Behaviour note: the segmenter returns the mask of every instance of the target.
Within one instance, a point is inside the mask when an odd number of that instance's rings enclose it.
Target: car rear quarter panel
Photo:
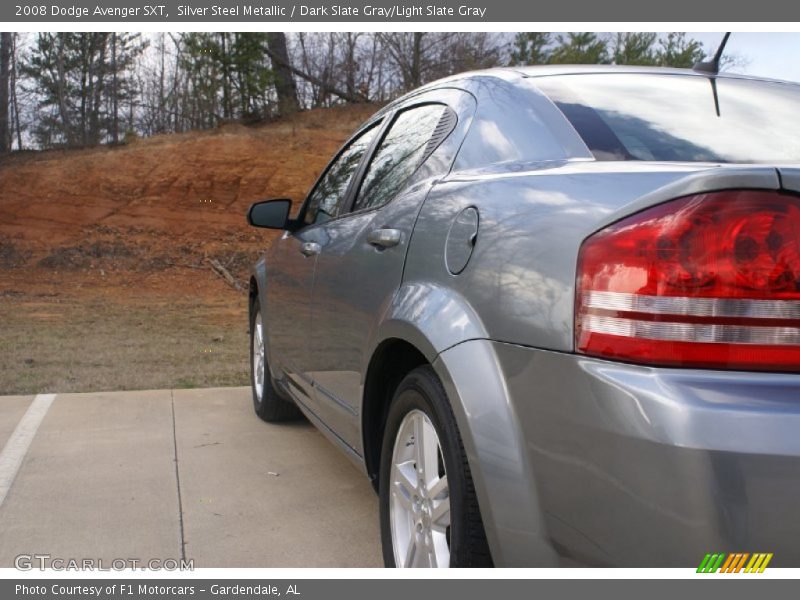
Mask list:
[[[785,167],[780,167],[779,171],[783,187],[787,190],[800,193],[800,166],[787,166]]]
[[[706,165],[653,165],[575,161],[558,166],[544,165],[539,170],[489,174],[455,173],[432,189],[420,213],[409,250],[403,285],[446,289],[456,303],[466,306],[462,314],[474,314],[487,338],[559,351],[572,351],[575,281],[578,252],[583,240],[603,226],[646,207],[687,194],[734,187],[762,187],[777,190],[779,183],[775,169],[764,167],[723,168]],[[445,265],[445,243],[450,226],[457,215],[469,205],[479,209],[479,230],[472,257],[462,273],[453,276]],[[451,344],[469,338],[448,338]],[[465,327],[472,337],[476,333]]]

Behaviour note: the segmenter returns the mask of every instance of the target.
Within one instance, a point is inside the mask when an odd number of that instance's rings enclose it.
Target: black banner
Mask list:
[[[254,22],[273,23],[302,22],[366,22],[389,23],[432,22],[472,23],[493,22],[560,22],[565,21],[622,22],[693,21],[760,22],[800,20],[800,3],[787,3],[783,0],[764,0],[758,4],[728,3],[722,9],[719,3],[677,0],[667,3],[642,2],[638,0],[623,0],[556,2],[526,2],[518,0],[445,0],[414,2],[397,2],[358,0],[303,2],[276,0],[263,2],[243,0],[150,0],[153,4],[132,0],[53,0],[45,1],[13,0],[0,4],[0,21],[37,23],[48,22]]]
[[[680,597],[724,597],[728,600],[749,600],[755,596],[792,597],[796,591],[796,581],[755,576],[746,578],[740,576],[698,575],[696,579],[660,580],[637,579],[633,580],[546,580],[542,579],[522,580],[505,579],[495,580],[383,579],[361,580],[288,579],[274,580],[197,580],[193,579],[105,580],[50,579],[17,581],[7,580],[0,582],[0,598],[20,600],[84,600],[92,598],[104,600],[149,600],[167,597],[197,600],[228,600],[238,598],[249,598],[311,600],[340,600],[356,598],[380,598],[384,600],[440,600],[444,598],[458,598],[462,600],[485,600],[489,598],[546,598],[577,597],[597,599],[646,597],[650,600],[673,600]]]

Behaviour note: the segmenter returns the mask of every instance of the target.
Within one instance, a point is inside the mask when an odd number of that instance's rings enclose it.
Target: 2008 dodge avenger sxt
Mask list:
[[[252,225],[284,230],[256,265],[250,285],[252,384],[256,414],[271,422],[302,412],[368,475],[379,495],[384,560],[388,566],[540,566],[564,564],[691,567],[707,552],[772,552],[774,565],[798,565],[800,549],[800,86],[780,82],[689,70],[541,67],[472,72],[430,84],[384,107],[357,131],[330,163],[293,219],[288,199],[256,203],[247,216]]]

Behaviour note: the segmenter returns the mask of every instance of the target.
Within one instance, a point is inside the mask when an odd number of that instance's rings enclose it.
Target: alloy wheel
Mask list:
[[[413,409],[403,418],[395,440],[391,465],[390,486],[390,521],[395,563],[398,567],[450,567],[450,500],[448,483],[441,446],[435,427],[427,415],[420,410]]]
[[[254,329],[252,341],[253,347],[252,360],[253,376],[255,392],[258,400],[261,401],[263,397],[265,370],[264,344],[262,320],[260,310],[256,315],[254,322]]]

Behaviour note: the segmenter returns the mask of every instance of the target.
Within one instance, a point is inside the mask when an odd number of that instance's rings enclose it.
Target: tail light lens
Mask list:
[[[682,198],[651,208],[618,222],[588,238],[581,247],[578,266],[576,308],[576,350],[589,355],[646,364],[773,371],[800,371],[800,197],[772,191],[738,190],[701,194]]]

